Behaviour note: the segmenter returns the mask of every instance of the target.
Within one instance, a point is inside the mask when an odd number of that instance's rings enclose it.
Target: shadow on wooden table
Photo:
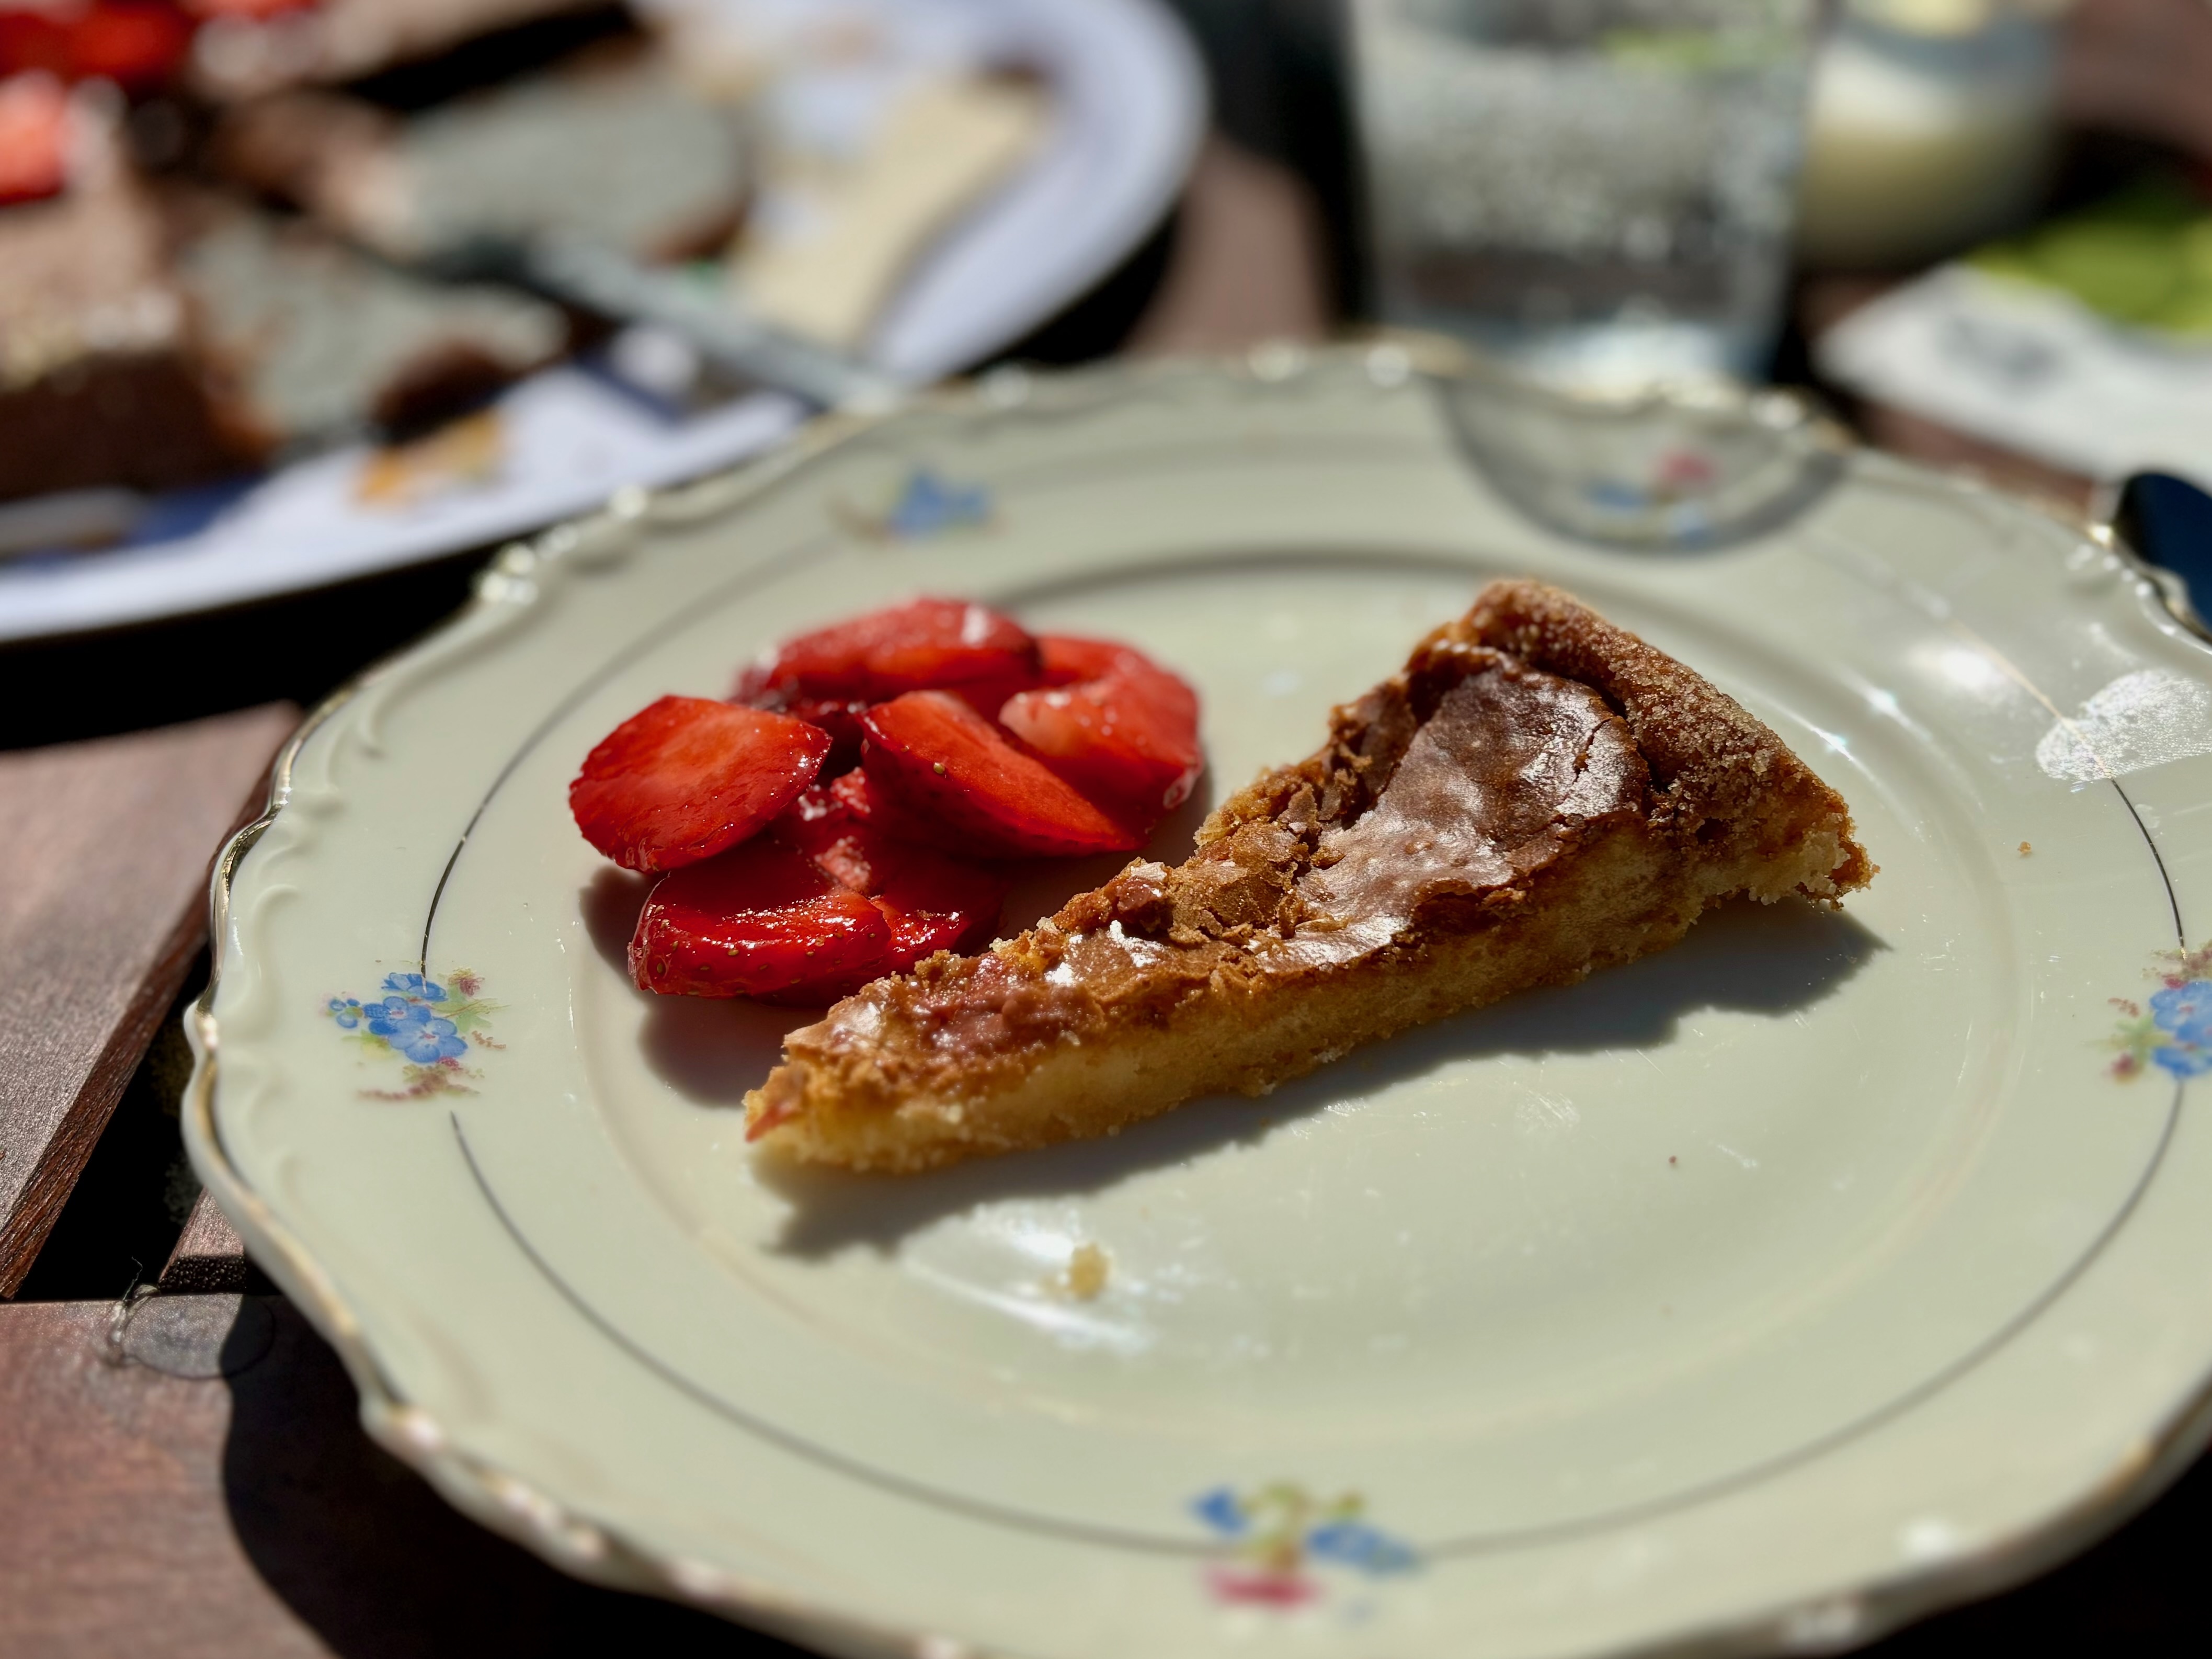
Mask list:
[[[693,1609],[576,1582],[465,1518],[359,1429],[356,1392],[334,1353],[286,1301],[269,1297],[275,1336],[266,1352],[227,1381],[233,1405],[222,1471],[225,1498],[240,1546],[268,1586],[332,1651],[346,1659],[419,1659],[564,1651],[589,1645],[599,1651],[781,1656],[799,1650]],[[242,1359],[240,1343],[262,1340],[242,1316],[226,1358]],[[240,1651],[268,1650],[244,1632]]]

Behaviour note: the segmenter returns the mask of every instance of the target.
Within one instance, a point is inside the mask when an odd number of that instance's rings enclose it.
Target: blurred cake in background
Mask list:
[[[31,10],[0,3],[0,501],[106,487],[149,493],[231,477],[339,438],[404,434],[466,409],[569,349],[573,330],[563,311],[520,291],[412,275],[404,263],[451,240],[551,229],[655,260],[720,252],[742,219],[749,187],[749,147],[733,108],[688,89],[656,41],[619,8],[543,0],[194,0],[191,9],[143,0]]]
[[[429,283],[359,253],[310,225],[283,220],[220,197],[179,191],[166,204],[173,236],[173,279],[191,307],[204,372],[216,388],[227,428],[258,462],[334,434],[413,431],[461,411],[520,376],[556,359],[568,345],[568,322],[557,308],[505,289]]]
[[[218,168],[231,178],[295,205],[345,236],[400,260],[416,259],[482,238],[525,238],[543,234],[584,239],[647,261],[672,260],[720,252],[741,220],[749,189],[748,146],[738,109],[696,92],[659,53],[641,40],[605,44],[564,62],[406,113],[352,94],[301,90],[251,101],[224,115],[210,150]]]
[[[958,6],[921,15],[826,0],[0,0],[0,555],[139,538],[212,508],[155,501],[164,491],[233,479],[352,440],[390,447],[361,459],[349,499],[382,513],[422,492],[369,486],[396,457],[425,458],[479,483],[508,476],[500,390],[575,350],[593,349],[588,374],[552,398],[620,386],[623,417],[681,421],[729,404],[747,389],[669,328],[619,327],[491,280],[526,273],[507,244],[530,237],[592,244],[641,263],[685,262],[698,283],[793,331],[863,356],[893,299],[945,234],[1026,165],[1055,120],[1050,88],[996,27]],[[466,441],[439,449],[427,428],[466,414]]]
[[[166,226],[156,202],[122,153],[116,99],[89,89],[70,94],[52,75],[36,70],[0,81],[0,500],[112,483],[150,490],[196,482],[249,465],[256,451],[248,436],[228,429],[210,391],[183,292],[170,265]]]
[[[453,52],[456,48],[556,19],[610,10],[605,0],[192,0],[191,9],[205,21],[193,37],[185,82],[194,94],[221,104],[294,87],[332,85],[353,82]]]

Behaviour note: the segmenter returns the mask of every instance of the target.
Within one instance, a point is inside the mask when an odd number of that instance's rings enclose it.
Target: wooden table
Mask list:
[[[89,1211],[100,1167],[64,1206],[112,1115],[171,1111],[182,1074],[171,1016],[204,944],[204,879],[212,848],[258,800],[269,757],[299,713],[281,702],[82,743],[0,753],[0,834],[12,881],[0,894],[0,1037],[9,1060],[0,1097],[0,1654],[477,1656],[596,1644],[612,1651],[792,1652],[691,1610],[580,1585],[463,1519],[359,1431],[353,1392],[331,1351],[246,1266],[234,1236],[203,1200],[164,1263],[127,1255],[143,1218]],[[1280,169],[1217,141],[1201,161],[1164,280],[1132,340],[1134,349],[1221,349],[1269,336],[1316,337],[1326,317],[1317,221],[1297,182]],[[2203,1465],[2103,1546],[2022,1590],[1930,1621],[1880,1644],[1892,1656],[2072,1644],[2212,1650],[2212,1600],[2195,1592],[2203,1540],[2212,1531],[2212,1465]],[[144,638],[12,658],[17,708],[67,671],[75,703],[39,706],[48,733],[106,696],[153,713],[206,706],[267,620],[247,617],[199,632],[174,663]],[[288,613],[301,673],[363,647],[357,596]],[[415,591],[465,592],[465,560],[410,577]],[[1954,435],[1881,428],[1887,436],[1962,458]],[[1964,456],[2008,477],[2008,457],[1970,450]],[[94,1262],[70,1283],[62,1259]]]

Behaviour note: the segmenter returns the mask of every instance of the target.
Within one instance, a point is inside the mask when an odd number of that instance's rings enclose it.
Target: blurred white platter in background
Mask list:
[[[949,229],[915,264],[877,325],[870,356],[898,375],[923,381],[973,366],[1030,332],[1111,271],[1158,225],[1180,191],[1204,126],[1203,77],[1178,23],[1154,0],[841,0],[808,11],[852,19],[862,48],[842,61],[801,55],[768,93],[776,117],[805,125],[833,144],[918,75],[1018,64],[1049,87],[1048,128],[1034,158]],[[700,475],[760,452],[793,428],[804,412],[790,398],[757,393],[690,416],[674,416],[604,371],[571,362],[528,379],[500,399],[491,419],[465,424],[390,478],[377,505],[362,501],[372,453],[357,447],[303,459],[250,483],[165,497],[136,545],[0,562],[0,641],[31,639],[160,619],[331,584],[497,541],[593,507],[624,484],[660,485]],[[690,0],[689,12],[723,9],[749,25],[793,9],[755,0]]]

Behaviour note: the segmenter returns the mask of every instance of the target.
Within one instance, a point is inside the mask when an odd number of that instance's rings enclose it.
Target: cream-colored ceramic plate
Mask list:
[[[842,1654],[1501,1656],[1834,1644],[2044,1563],[2109,1524],[2198,1445],[2212,1352],[2212,1147],[2185,1076],[2212,1062],[2212,985],[2190,946],[2212,933],[2212,659],[2122,556],[2015,501],[1839,447],[1783,404],[1589,409],[1425,373],[1393,347],[1036,382],[1005,378],[681,495],[636,499],[502,557],[473,610],[319,715],[287,758],[275,807],[228,854],[191,1125],[194,1160],[264,1261],[352,1367],[370,1431],[470,1513],[584,1575],[695,1599]],[[897,1182],[798,1177],[754,1164],[738,1104],[775,1053],[778,1012],[640,995],[619,968],[635,892],[575,836],[563,789],[592,742],[660,692],[714,694],[764,641],[917,590],[975,595],[1040,625],[1127,636],[1182,671],[1203,693],[1214,793],[1315,744],[1328,703],[1366,687],[1492,574],[1528,572],[1567,586],[1736,694],[1847,795],[1882,874],[1846,911],[1726,909],[1664,957],[1424,1030],[1254,1103],[1207,1101],[1106,1142]],[[1081,1243],[1111,1264],[1090,1300],[1065,1277]]]

